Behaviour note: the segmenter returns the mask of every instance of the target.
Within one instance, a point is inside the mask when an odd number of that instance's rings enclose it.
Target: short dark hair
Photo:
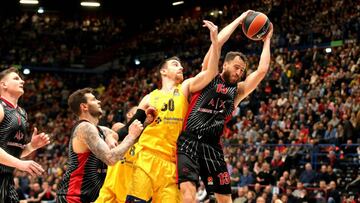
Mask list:
[[[92,88],[84,88],[76,91],[71,94],[68,99],[68,105],[71,111],[77,115],[79,116],[80,114],[80,104],[82,103],[86,103],[87,101],[85,94],[91,93],[89,94],[91,94],[94,92]]]
[[[225,57],[224,61],[227,62],[234,60],[235,57],[238,56],[239,56],[241,60],[243,60],[246,66],[246,70],[248,66],[248,61],[247,57],[242,53],[240,52],[236,52],[230,51],[232,52],[228,52]]]
[[[164,66],[167,62],[171,60],[175,60],[181,62],[181,61],[177,56],[173,56],[169,58],[167,58],[163,60],[159,63],[158,68],[159,71],[164,68]]]
[[[8,68],[0,72],[0,80],[1,80],[6,76],[9,74],[14,72],[15,73],[19,74],[19,73],[18,69],[14,67],[9,67],[11,68]]]

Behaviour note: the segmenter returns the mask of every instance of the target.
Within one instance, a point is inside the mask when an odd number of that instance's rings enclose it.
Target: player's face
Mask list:
[[[180,62],[176,60],[169,60],[168,62],[167,60],[166,76],[170,78],[175,80],[177,83],[181,83],[183,80],[183,68]]]
[[[102,115],[102,111],[100,103],[101,103],[93,94],[89,93],[85,94],[85,96],[87,99],[87,105],[89,113],[94,117],[100,117]]]
[[[12,72],[3,78],[2,82],[3,88],[4,88],[9,92],[14,94],[18,94],[22,95],[24,92],[24,81],[17,73],[13,72]]]
[[[232,84],[236,84],[241,78],[246,68],[246,65],[244,61],[238,56],[236,56],[233,60],[225,62],[224,61],[223,72],[223,77],[226,82]]]

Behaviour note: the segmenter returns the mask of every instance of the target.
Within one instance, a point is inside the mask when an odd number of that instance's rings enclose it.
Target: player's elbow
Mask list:
[[[258,70],[257,71],[258,77],[256,78],[260,78],[263,79],[266,75],[268,71],[269,67],[270,66],[260,66]]]

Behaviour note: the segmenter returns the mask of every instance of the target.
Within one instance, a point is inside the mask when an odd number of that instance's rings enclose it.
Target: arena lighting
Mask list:
[[[30,69],[26,68],[23,70],[23,74],[26,75],[30,74]]]
[[[40,6],[37,12],[40,14],[44,13],[44,9],[41,7]]]
[[[326,48],[325,51],[327,53],[331,53],[332,51],[332,49],[330,48]]]
[[[99,7],[100,5],[100,3],[98,2],[81,2],[81,4],[80,2],[81,6],[88,7]]]
[[[20,3],[23,4],[38,4],[39,3],[38,0],[20,0]]]
[[[175,1],[177,2],[173,2],[172,5],[175,6],[180,5],[184,3],[184,1]]]
[[[140,63],[141,63],[139,59],[135,59],[134,61],[135,65],[140,65]]]

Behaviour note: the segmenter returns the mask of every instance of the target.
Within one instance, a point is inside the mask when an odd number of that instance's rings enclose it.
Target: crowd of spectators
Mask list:
[[[267,202],[306,202],[360,202],[359,198],[360,160],[360,85],[359,6],[352,0],[323,1],[275,0],[273,1],[253,1],[243,5],[235,4],[224,6],[222,15],[218,14],[216,22],[221,28],[243,11],[249,8],[266,12],[275,25],[272,58],[269,72],[263,82],[249,97],[242,101],[225,127],[223,139],[225,157],[231,177],[235,202],[255,202],[262,198]],[[127,38],[124,32],[127,24],[120,19],[104,18],[85,20],[61,20],[55,16],[35,15],[26,14],[9,19],[2,19],[2,28],[0,32],[0,60],[2,64],[18,63],[23,65],[62,66],[77,63],[85,63],[85,58],[100,51],[104,52],[110,46],[117,43],[125,44],[118,51],[118,57],[136,54],[164,53],[178,55],[182,58],[187,78],[200,70],[201,60],[209,44],[206,31],[202,30],[199,18],[212,18],[207,13],[200,16],[191,16],[157,20],[153,29],[143,31],[136,37]],[[37,126],[39,130],[49,133],[52,139],[51,144],[30,156],[47,170],[41,177],[31,177],[24,172],[16,171],[15,186],[28,202],[39,202],[43,200],[53,200],[57,186],[66,167],[68,144],[70,131],[75,119],[67,109],[67,99],[70,93],[77,88],[89,86],[96,89],[102,103],[104,114],[100,123],[110,127],[114,122],[124,122],[124,113],[138,102],[146,94],[161,85],[155,65],[142,63],[136,67],[99,74],[44,73],[38,72],[26,76],[26,88],[21,105],[28,111],[30,124]],[[246,40],[238,30],[225,46],[225,50],[239,50],[248,53],[249,63],[247,74],[256,69],[259,58],[257,51],[260,45]],[[335,40],[345,40],[343,45],[332,48],[330,53],[314,45]],[[199,192],[205,197],[210,197],[204,193],[200,185]],[[8,30],[22,34],[13,35]]]
[[[1,26],[0,33],[0,62],[8,64],[21,64],[41,66],[53,66],[57,67],[89,65],[99,65],[111,56],[128,59],[125,65],[133,64],[133,59],[138,57],[149,58],[158,57],[157,53],[164,53],[170,55],[179,55],[183,58],[191,59],[204,53],[209,45],[208,34],[206,30],[201,28],[203,18],[214,21],[219,27],[223,27],[244,11],[248,9],[261,11],[268,15],[274,26],[273,46],[280,47],[297,47],[321,44],[325,42],[347,39],[360,39],[359,32],[359,6],[356,0],[309,0],[305,1],[297,0],[255,0],[240,4],[234,1],[219,8],[211,8],[199,7],[184,15],[158,19],[151,24],[131,26],[132,21],[105,15],[97,16],[79,16],[73,17],[50,14],[37,14],[29,13],[0,17]],[[253,52],[260,48],[256,44],[247,42],[242,32],[238,32],[225,48],[231,49],[238,48],[241,44],[243,52]]]

